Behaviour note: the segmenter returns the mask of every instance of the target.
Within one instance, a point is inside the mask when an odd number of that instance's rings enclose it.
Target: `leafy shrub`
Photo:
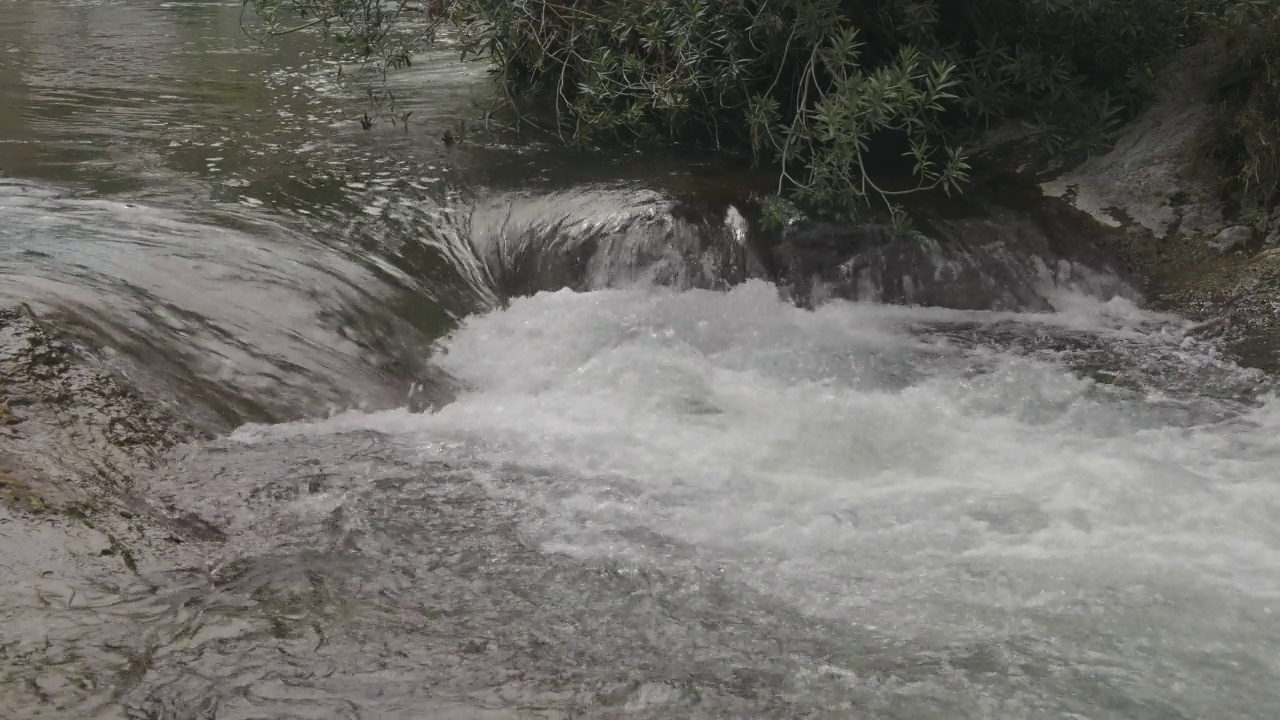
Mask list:
[[[1151,62],[1195,35],[1195,5],[1212,0],[752,0],[428,0],[426,4],[369,0],[245,0],[272,19],[285,10],[305,10],[311,18],[343,25],[344,38],[354,36],[376,49],[391,17],[402,20],[414,8],[426,19],[449,17],[462,34],[466,54],[491,60],[510,106],[530,122],[548,119],[562,137],[586,143],[609,140],[695,142],[748,153],[779,166],[779,192],[811,208],[850,215],[919,190],[957,191],[970,171],[963,145],[968,132],[997,120],[1018,119],[1037,129],[1054,150],[1095,147],[1140,100]]]
[[[1238,0],[1229,4],[1216,19],[1215,29],[1230,58],[1224,81],[1225,102],[1220,123],[1209,138],[1211,155],[1226,167],[1228,177],[1227,188],[1240,190],[1245,206],[1266,207],[1280,201],[1280,0]]]

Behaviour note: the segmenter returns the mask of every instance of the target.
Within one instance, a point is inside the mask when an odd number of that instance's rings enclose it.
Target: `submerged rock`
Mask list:
[[[138,490],[137,479],[167,464],[169,450],[190,437],[190,430],[96,364],[91,352],[50,333],[28,308],[0,308],[0,540],[4,547],[0,571],[0,623],[5,629],[4,649],[0,653],[0,703],[7,717],[89,717],[88,706],[101,701],[140,660],[130,654],[139,633],[137,624],[119,622],[130,611],[156,618],[153,578],[152,573],[189,551],[188,540],[217,539],[217,532],[182,517],[171,518]],[[84,639],[91,634],[96,640],[88,651]],[[56,701],[57,713],[48,714]]]
[[[191,429],[151,404],[122,382],[96,365],[89,351],[51,335],[28,308],[0,308],[0,501],[10,515],[11,524],[36,517],[47,528],[39,534],[47,545],[52,528],[63,527],[64,535],[54,544],[72,554],[113,557],[122,570],[137,571],[132,546],[148,545],[154,537],[166,538],[190,535],[178,522],[169,521],[136,494],[135,479],[167,464],[169,450],[191,437]],[[0,568],[0,577],[44,572],[47,568],[16,561]],[[22,541],[10,544],[11,557],[44,558],[44,551],[24,551]],[[102,536],[110,539],[104,551]],[[12,536],[25,539],[26,532]]]
[[[1226,228],[1217,234],[1210,244],[1216,251],[1224,255],[1244,250],[1247,245],[1253,238],[1254,230],[1248,226],[1239,225]]]
[[[171,543],[173,538],[217,539],[218,531],[195,518],[181,514],[170,517],[138,492],[136,480],[168,466],[172,450],[197,437],[195,430],[146,398],[122,380],[101,367],[90,350],[54,336],[26,306],[0,309],[0,488],[11,509],[27,514],[66,515],[91,522],[101,530],[146,541],[144,536],[158,533]]]
[[[27,308],[0,308],[0,386],[6,408],[4,419],[7,432],[0,447],[7,455],[20,459],[54,482],[92,477],[108,491],[127,488],[130,471],[153,467],[159,456],[189,435],[190,430],[174,419],[151,408],[138,394],[95,366],[85,351],[49,334]]]

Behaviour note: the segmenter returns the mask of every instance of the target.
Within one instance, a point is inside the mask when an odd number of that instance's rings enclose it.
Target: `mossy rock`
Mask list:
[[[24,483],[7,474],[0,473],[0,500],[8,507],[15,511],[33,514],[43,514],[50,511],[50,506],[40,495],[33,491]]]

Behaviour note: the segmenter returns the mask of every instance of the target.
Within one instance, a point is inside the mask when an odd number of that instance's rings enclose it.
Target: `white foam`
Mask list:
[[[1165,407],[1164,393],[1099,386],[1049,356],[1027,356],[992,345],[966,346],[914,327],[944,321],[1089,332],[1101,343],[1140,338],[1152,349],[1180,350],[1182,323],[1118,301],[1104,302],[1063,294],[1058,314],[1026,315],[832,303],[812,313],[787,305],[770,285],[754,281],[727,293],[630,290],[543,293],[465,322],[446,343],[439,362],[469,389],[435,414],[348,413],[314,425],[242,429],[239,438],[369,427],[412,439],[425,455],[472,463],[492,492],[539,510],[542,519],[529,530],[547,552],[648,562],[716,564],[805,610],[853,622],[920,630],[972,623],[988,632],[1012,611],[1069,613],[1077,605],[1132,587],[1144,603],[1175,595],[1206,612],[1225,603],[1280,603],[1280,452],[1273,449],[1280,407],[1272,401],[1230,420],[1197,425]],[[634,538],[666,537],[667,545]],[[1117,618],[1134,609],[1120,602]]]

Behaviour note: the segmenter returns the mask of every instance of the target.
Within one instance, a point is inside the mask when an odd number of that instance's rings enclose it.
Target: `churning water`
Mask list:
[[[416,359],[449,381],[407,391],[431,396],[411,410],[344,411],[324,419],[241,426],[227,437],[186,447],[170,470],[134,479],[141,495],[177,514],[192,513],[227,533],[223,542],[197,543],[129,580],[72,573],[13,585],[5,604],[14,708],[28,717],[275,718],[561,717],[1270,718],[1280,698],[1280,484],[1280,416],[1267,377],[1232,365],[1186,321],[1142,310],[1129,299],[1050,282],[1038,289],[1051,312],[967,311],[835,301],[800,310],[767,280],[749,279],[726,290],[699,289],[725,253],[651,253],[697,235],[656,204],[585,223],[516,224],[512,235],[424,229],[414,243],[447,250],[472,310]],[[111,229],[119,206],[42,198],[29,190],[5,206],[28,234],[7,236],[30,251],[10,257],[12,289],[36,296],[69,281],[124,328],[153,328],[145,339],[199,376],[201,352],[218,360],[204,379],[253,397],[252,377],[325,396],[358,396],[379,363],[326,321],[332,308],[392,301],[391,284],[341,256],[281,249],[282,225],[199,226],[155,209],[130,208],[137,232]],[[579,288],[511,295],[497,281],[567,267]],[[106,233],[82,263],[72,206]],[[61,228],[62,248],[42,247],[33,228]],[[734,248],[734,228],[708,227],[702,235]],[[238,291],[218,303],[201,281]],[[201,253],[194,238],[217,239],[218,253]],[[692,258],[692,275],[671,271],[680,257]],[[165,249],[147,245],[158,226]],[[61,214],[33,212],[57,201]]]
[[[781,301],[772,286],[753,281],[725,293],[644,289],[543,293],[469,319],[443,343],[440,362],[466,389],[437,413],[346,413],[321,422],[245,427],[185,468],[166,489],[230,531],[229,555],[262,566],[235,581],[273,585],[289,574],[323,573],[344,609],[344,647],[322,656],[329,675],[292,691],[332,713],[351,702],[353,717],[427,717],[404,696],[471,702],[495,709],[648,717],[1131,718],[1270,717],[1278,698],[1280,515],[1280,414],[1269,396],[1252,401],[1259,379],[1224,363],[1173,319],[1062,291],[1057,314],[968,313],[835,302],[808,313]],[[256,700],[222,697],[230,717],[251,716]],[[204,683],[174,677],[185,693]]]
[[[57,12],[0,16],[25,72],[0,79],[0,96],[21,99],[0,168],[0,297],[29,302],[101,353],[92,356],[213,436],[180,447],[160,470],[127,478],[141,514],[201,519],[203,541],[143,533],[125,573],[116,542],[77,560],[57,523],[27,524],[0,503],[0,717],[232,720],[239,718],[609,718],[1128,719],[1275,718],[1280,707],[1280,412],[1271,377],[1235,365],[1189,321],[1148,311],[1120,278],[1048,257],[1018,256],[1024,237],[899,266],[862,262],[861,302],[831,299],[802,310],[736,214],[713,202],[691,211],[661,182],[550,182],[537,174],[461,198],[401,129],[381,135],[388,152],[342,130],[314,139],[341,104],[300,90],[318,74],[286,70],[238,36],[237,3],[138,3],[50,3]],[[70,80],[38,56],[87,32],[113,58],[121,32],[146,37],[154,56],[92,64]],[[876,287],[952,297],[951,273],[1020,283],[964,298],[965,310],[880,304]],[[112,92],[134,83],[161,83],[174,102]],[[82,19],[119,23],[100,38]],[[259,133],[261,103],[280,121]],[[146,159],[146,173],[118,158]]]

